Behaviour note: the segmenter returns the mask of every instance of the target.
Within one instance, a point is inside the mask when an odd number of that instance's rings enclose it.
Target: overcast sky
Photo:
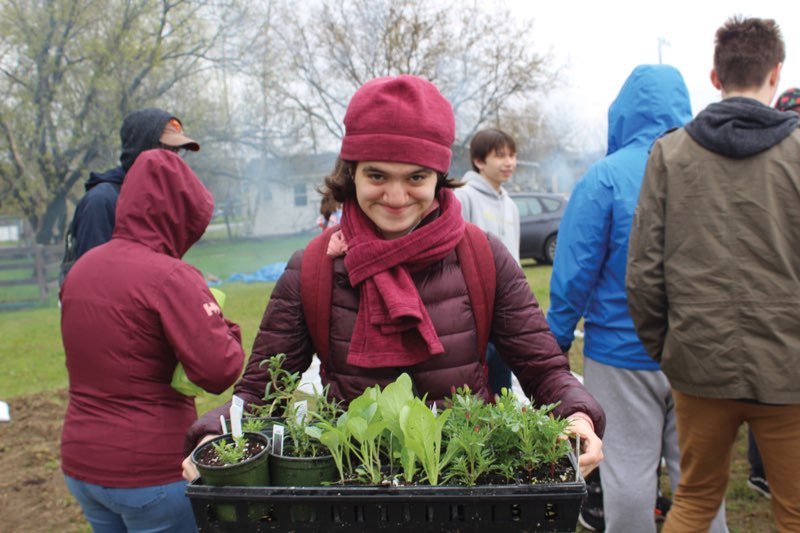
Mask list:
[[[608,107],[632,69],[641,63],[659,63],[659,38],[669,43],[661,47],[662,62],[677,67],[682,73],[690,92],[692,109],[695,114],[708,104],[719,99],[719,94],[710,83],[709,76],[712,65],[714,32],[733,14],[775,19],[781,27],[785,42],[787,55],[780,84],[779,92],[793,86],[800,86],[800,9],[792,2],[761,2],[737,0],[678,0],[670,2],[643,0],[575,0],[558,2],[537,0],[510,0],[509,4],[513,12],[534,18],[534,40],[541,51],[551,50],[555,60],[554,65],[565,66],[564,85],[547,97],[547,106],[582,126],[587,143],[605,142]]]

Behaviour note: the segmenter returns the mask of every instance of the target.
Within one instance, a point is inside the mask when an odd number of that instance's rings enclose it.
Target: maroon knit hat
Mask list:
[[[445,174],[449,171],[451,159],[451,148],[455,134],[454,115],[450,104],[433,84],[421,78],[409,75],[394,76],[373,79],[362,86],[351,99],[344,118],[346,132],[342,142],[340,157],[346,161],[387,161],[417,164]]]

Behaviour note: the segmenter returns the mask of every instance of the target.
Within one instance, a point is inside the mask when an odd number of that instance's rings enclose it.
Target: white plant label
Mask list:
[[[224,415],[220,415],[220,421],[222,433],[224,434],[228,433],[227,425],[226,424]]]
[[[431,410],[434,416],[438,416],[437,404],[434,401],[431,406]]]
[[[284,426],[276,423],[273,427],[273,432],[272,436],[273,440],[272,445],[272,453],[275,455],[283,455],[284,428]]]
[[[231,432],[234,438],[242,437],[243,433],[241,424],[243,411],[243,400],[235,395],[232,398],[232,403],[230,409],[231,428]]]

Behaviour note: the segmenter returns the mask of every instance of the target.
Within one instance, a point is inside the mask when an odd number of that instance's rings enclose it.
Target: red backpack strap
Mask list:
[[[460,265],[466,284],[476,326],[478,351],[485,366],[485,356],[491,330],[496,284],[496,269],[493,255],[486,233],[472,223],[466,223],[465,233],[456,250]]]
[[[303,252],[300,275],[300,297],[305,320],[321,363],[320,368],[322,373],[329,355],[330,341],[330,320],[333,284],[333,258],[327,255],[328,244],[333,233],[340,228],[330,227],[310,242]]]

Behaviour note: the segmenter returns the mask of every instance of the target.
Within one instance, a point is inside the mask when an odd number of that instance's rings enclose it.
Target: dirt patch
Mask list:
[[[0,524],[0,532],[16,533],[35,532],[63,532],[68,533],[90,531],[79,506],[66,487],[60,467],[60,434],[67,403],[67,391],[15,397],[10,401],[11,423],[0,423]]]

